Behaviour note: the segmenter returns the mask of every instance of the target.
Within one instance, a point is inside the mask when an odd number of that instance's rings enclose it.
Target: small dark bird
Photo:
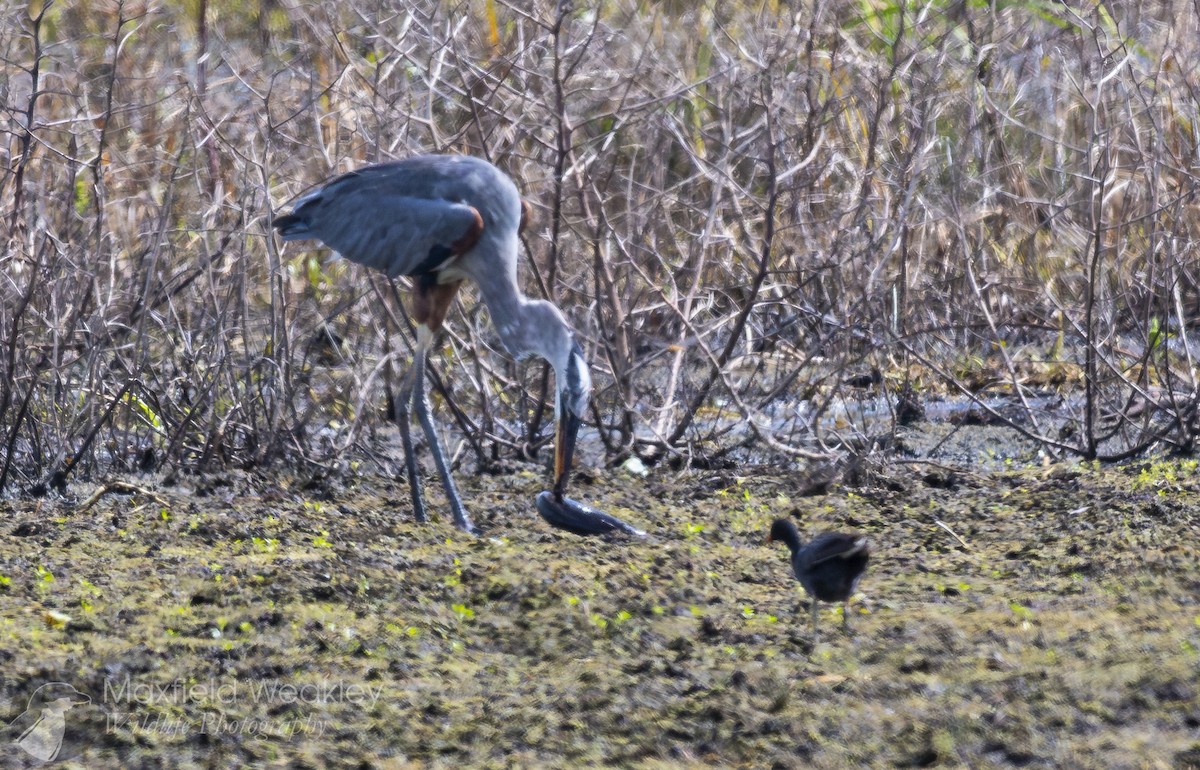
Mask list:
[[[855,592],[857,584],[866,568],[869,558],[868,539],[863,536],[845,533],[821,533],[807,544],[803,544],[795,526],[789,519],[777,519],[773,523],[766,542],[783,541],[790,548],[792,571],[812,600],[812,624],[814,642],[817,634],[818,602],[843,602],[843,624],[848,625],[847,601]]]

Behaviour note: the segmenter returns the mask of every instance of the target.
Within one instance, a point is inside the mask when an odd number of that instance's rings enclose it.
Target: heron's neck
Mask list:
[[[476,253],[491,253],[492,259],[476,261],[469,275],[479,287],[480,297],[487,307],[498,336],[508,352],[518,358],[536,355],[545,358],[553,367],[557,375],[562,372],[572,345],[572,330],[561,313],[552,303],[525,297],[517,282],[516,255],[517,243],[514,237],[511,243],[481,244],[475,248]],[[505,259],[504,254],[511,254],[511,258]]]
[[[522,358],[532,355],[544,355],[542,348],[538,343],[539,317],[530,312],[530,307],[538,303],[524,296],[514,280],[509,281],[506,276],[495,275],[492,280],[480,282],[480,294],[489,311],[494,327],[503,345],[513,357]]]

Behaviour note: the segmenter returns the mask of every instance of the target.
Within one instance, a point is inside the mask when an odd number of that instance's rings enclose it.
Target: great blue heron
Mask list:
[[[833,532],[820,534],[807,544],[803,544],[795,525],[788,519],[776,519],[772,525],[766,542],[783,541],[791,551],[791,564],[793,572],[812,600],[812,619],[813,641],[816,642],[818,601],[843,602],[843,626],[848,625],[848,613],[846,603],[854,593],[858,582],[865,570],[869,560],[869,545],[866,537],[853,534]]]
[[[475,281],[504,347],[518,359],[537,354],[547,360],[555,370],[556,400],[555,488],[537,496],[538,511],[554,525],[583,534],[617,529],[637,533],[622,521],[564,497],[577,435],[590,396],[591,378],[579,344],[561,312],[551,302],[525,297],[517,283],[519,234],[526,221],[527,207],[511,179],[487,161],[469,156],[428,155],[369,166],[337,177],[296,201],[292,212],[273,221],[285,241],[318,239],[349,260],[383,271],[390,279],[402,275],[412,277],[413,315],[418,327],[413,364],[396,407],[415,516],[424,522],[425,509],[409,425],[409,404],[415,410],[427,438],[457,527],[473,531],[433,424],[425,390],[425,364],[428,350],[463,279]]]

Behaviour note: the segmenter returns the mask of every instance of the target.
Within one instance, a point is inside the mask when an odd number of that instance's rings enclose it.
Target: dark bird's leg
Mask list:
[[[811,597],[811,602],[812,606],[811,613],[812,630],[813,638],[813,644],[815,645],[817,641],[817,622],[819,610],[819,602],[815,597]]]
[[[850,630],[848,619],[849,617],[848,600],[842,603],[843,615],[843,632],[848,634]]]

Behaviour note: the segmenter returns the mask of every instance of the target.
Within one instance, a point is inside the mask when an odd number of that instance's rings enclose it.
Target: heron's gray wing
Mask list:
[[[434,271],[448,260],[469,249],[478,238],[484,224],[475,207],[462,203],[399,193],[383,184],[373,184],[374,179],[346,175],[320,190],[298,201],[294,213],[275,222],[285,221],[287,239],[317,238],[349,260],[383,271],[390,277]]]

